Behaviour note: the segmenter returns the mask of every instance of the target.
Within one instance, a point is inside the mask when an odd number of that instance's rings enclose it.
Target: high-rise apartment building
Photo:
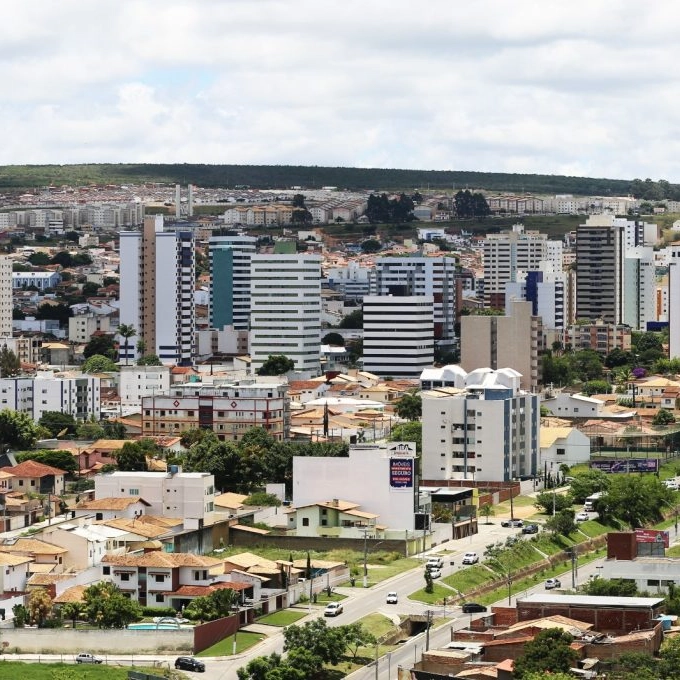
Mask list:
[[[513,301],[510,306],[510,313],[505,316],[461,316],[461,367],[467,371],[473,371],[480,367],[487,367],[494,370],[503,367],[509,367],[521,374],[521,389],[533,392],[537,391],[539,382],[539,360],[538,356],[542,341],[542,323],[540,317],[533,315],[532,302],[520,301]]]
[[[657,321],[656,304],[656,268],[654,258],[654,252],[652,247],[637,246],[626,251],[624,263],[623,312],[623,323],[634,329],[642,331],[647,330],[647,323]]]
[[[564,329],[567,310],[565,301],[568,279],[564,272],[556,273],[540,271],[529,271],[522,281],[506,283],[506,314],[512,314],[512,301],[527,301],[532,303],[532,316],[540,316],[544,329]]]
[[[142,340],[145,353],[158,355],[164,364],[191,365],[195,354],[195,311],[194,302],[195,268],[194,238],[192,232],[164,230],[163,216],[145,217],[143,231],[125,231],[120,233],[120,323],[134,325],[138,335],[128,340],[127,353],[121,340],[120,359],[134,359],[138,354],[137,343]]]
[[[680,244],[671,244],[671,249],[668,282],[668,308],[669,330],[669,358],[680,357]]]
[[[232,326],[235,330],[248,330],[250,315],[250,280],[251,258],[256,252],[256,237],[235,236],[216,236],[209,239],[209,252],[211,277],[210,290],[210,326],[214,329],[221,329]]]
[[[576,242],[576,318],[587,320],[602,319],[605,323],[616,324],[623,323],[623,299],[625,244],[624,224],[614,224],[614,218],[607,215],[595,215],[589,217],[586,223],[578,226]]]
[[[12,337],[13,296],[13,274],[12,262],[9,257],[3,256],[0,259],[0,337]]]
[[[422,476],[428,482],[451,480],[506,481],[539,473],[539,426],[540,410],[539,397],[520,390],[520,375],[508,367],[495,371],[483,368],[467,373],[457,365],[427,370],[424,383],[444,383],[458,389],[456,394],[450,388],[438,389],[426,389],[422,393],[423,440],[422,445]]]
[[[512,231],[499,234],[488,234],[485,239],[483,248],[484,264],[484,298],[486,307],[501,309],[505,308],[505,285],[509,282],[514,282],[518,280],[518,272],[524,272],[538,270],[540,262],[546,258],[547,250],[547,235],[534,232],[524,232],[523,225],[514,225]],[[556,255],[553,249],[552,253]]]
[[[381,376],[406,377],[418,377],[424,369],[434,364],[434,329],[433,296],[365,296],[363,302],[363,366],[365,371]]]
[[[251,257],[251,295],[250,346],[252,371],[256,372],[270,355],[283,355],[295,362],[295,370],[316,374],[320,370],[321,258],[315,255],[291,255],[257,254]]]
[[[432,296],[433,302],[434,341],[436,345],[447,346],[453,345],[455,341],[456,303],[456,277],[457,263],[454,258],[442,257],[381,257],[376,260],[375,268],[371,275],[370,294],[374,296]]]

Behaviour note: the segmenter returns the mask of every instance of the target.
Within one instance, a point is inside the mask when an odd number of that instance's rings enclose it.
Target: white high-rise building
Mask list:
[[[668,281],[668,308],[669,330],[669,358],[680,357],[680,244],[673,244],[670,246],[671,252]]]
[[[226,327],[232,327],[237,330],[245,330],[249,329],[250,309],[250,280],[251,258],[256,252],[256,238],[247,236],[215,236],[209,239],[209,251],[211,276],[210,293],[210,326],[214,329],[222,329]]]
[[[514,301],[528,301],[532,303],[532,316],[541,316],[543,328],[548,329],[564,329],[567,312],[565,298],[567,286],[567,276],[565,272],[555,273],[548,271],[540,271],[536,272],[529,272],[519,281],[506,283],[506,315],[512,315],[512,306]]]
[[[152,216],[145,218],[143,231],[124,231],[120,233],[120,323],[133,325],[137,331],[137,335],[129,339],[127,353],[124,347],[125,340],[120,339],[120,355],[123,360],[137,358],[137,341],[143,340],[145,354],[156,354],[165,365],[192,365],[195,353],[194,327],[195,323],[194,288],[195,278],[194,233],[179,231],[164,231],[163,216]]]
[[[513,225],[513,231],[499,234],[487,234],[483,246],[484,261],[485,307],[503,309],[505,305],[505,283],[510,282],[518,281],[518,272],[524,272],[538,270],[540,262],[546,258],[547,240],[547,235],[534,232],[524,232],[523,225]]]
[[[624,261],[623,318],[623,323],[637,330],[646,331],[648,322],[657,320],[656,291],[656,271],[653,247],[638,246],[627,250]]]
[[[251,257],[251,295],[250,346],[252,371],[256,372],[270,355],[283,355],[295,362],[295,370],[316,374],[320,371],[321,257],[314,255],[294,255],[256,254]]]
[[[456,299],[456,272],[457,264],[454,258],[442,257],[383,257],[376,260],[375,270],[371,274],[371,287],[370,294],[376,296],[432,296],[433,302],[434,339],[437,345],[449,346],[455,343]]]
[[[421,377],[423,435],[422,468],[423,479],[432,482],[448,480],[506,481],[539,473],[539,449],[540,406],[538,395],[525,392],[520,389],[520,374],[508,367],[494,371],[488,368],[482,368],[466,373],[459,365],[427,369]],[[458,393],[453,393],[450,387],[439,389],[430,385],[445,385],[458,388]]]
[[[424,369],[434,364],[434,331],[433,296],[365,296],[363,302],[363,326],[364,332],[363,349],[364,371],[381,376],[406,377],[418,377]]]
[[[0,259],[0,337],[11,337],[12,333],[13,292],[13,275],[12,262],[9,257],[3,256]]]

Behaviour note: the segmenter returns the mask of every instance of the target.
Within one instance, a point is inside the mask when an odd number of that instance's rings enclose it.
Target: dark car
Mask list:
[[[176,660],[174,665],[175,669],[203,672],[205,671],[205,665],[203,662],[196,659],[192,657],[178,657]]]
[[[487,608],[483,605],[477,603],[471,602],[462,604],[462,613],[477,613],[486,612]]]
[[[540,527],[536,524],[526,524],[522,529],[522,533],[525,534],[534,534],[538,533]]]

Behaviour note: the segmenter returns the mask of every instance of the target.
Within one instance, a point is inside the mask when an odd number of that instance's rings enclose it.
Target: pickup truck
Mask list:
[[[442,557],[430,557],[427,561],[425,567],[427,570],[434,569],[441,569],[444,563]]]

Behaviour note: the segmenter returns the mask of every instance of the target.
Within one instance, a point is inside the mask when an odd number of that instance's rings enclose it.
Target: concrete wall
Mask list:
[[[191,653],[194,643],[194,629],[156,631],[152,630],[84,630],[56,629],[36,629],[32,628],[14,629],[3,628],[0,632],[0,641],[7,644],[6,653],[18,651],[25,653],[62,653],[77,654],[85,649],[94,654],[147,653],[175,652]]]

